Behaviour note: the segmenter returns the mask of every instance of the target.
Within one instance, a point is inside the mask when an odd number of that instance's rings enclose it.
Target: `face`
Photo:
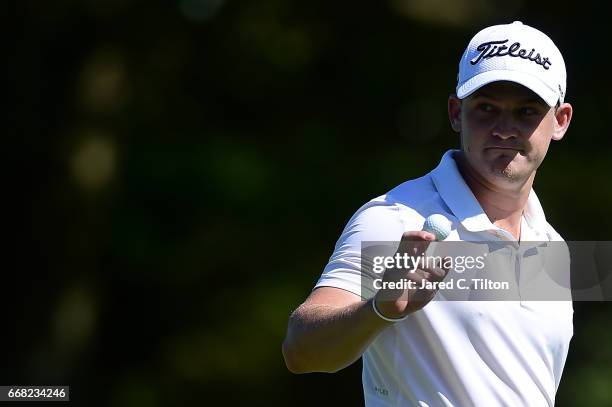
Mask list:
[[[562,138],[571,117],[571,105],[563,104],[557,108],[549,106],[533,92],[524,86],[509,82],[495,82],[482,87],[462,101],[453,96],[449,100],[449,116],[454,130],[460,132],[461,142],[461,163],[468,166],[469,170],[484,181],[496,185],[524,182],[533,176],[545,157],[551,140]]]

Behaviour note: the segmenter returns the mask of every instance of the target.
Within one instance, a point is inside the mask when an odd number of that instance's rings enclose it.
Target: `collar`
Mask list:
[[[466,229],[472,232],[477,232],[486,230],[499,229],[492,224],[469,187],[466,183],[459,171],[453,156],[459,150],[449,150],[443,156],[439,164],[430,174],[440,196],[460,222]],[[546,222],[543,209],[533,189],[531,189],[523,214],[530,227],[537,229],[544,226]]]

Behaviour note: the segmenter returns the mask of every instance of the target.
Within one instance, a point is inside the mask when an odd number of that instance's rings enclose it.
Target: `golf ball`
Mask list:
[[[451,231],[451,223],[444,215],[438,214],[432,214],[426,218],[424,225],[422,230],[429,232],[435,235],[437,241],[441,241],[447,238]]]

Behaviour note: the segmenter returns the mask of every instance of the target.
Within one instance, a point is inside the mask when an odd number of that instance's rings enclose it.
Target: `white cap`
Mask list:
[[[558,102],[563,103],[566,87],[566,72],[564,60],[559,50],[548,36],[534,28],[517,21],[510,24],[497,25],[485,28],[475,35],[464,52],[459,64],[458,84],[456,90],[457,97],[463,99],[483,86],[495,81],[510,81],[518,83],[530,89],[542,98],[549,106],[553,106]]]

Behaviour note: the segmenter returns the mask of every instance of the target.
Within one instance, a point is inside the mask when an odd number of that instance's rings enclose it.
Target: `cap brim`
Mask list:
[[[462,99],[468,96],[480,88],[490,83],[500,81],[511,81],[522,85],[528,88],[534,92],[546,102],[551,107],[555,105],[559,100],[559,93],[549,87],[537,78],[525,72],[505,70],[493,70],[478,74],[457,87],[456,92],[458,98]]]

